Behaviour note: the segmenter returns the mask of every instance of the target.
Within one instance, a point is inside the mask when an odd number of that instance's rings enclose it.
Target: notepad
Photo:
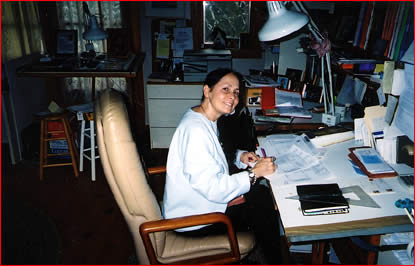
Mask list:
[[[349,205],[347,201],[344,197],[337,183],[332,183],[330,184],[324,184],[302,185],[297,185],[297,193],[299,197],[301,208],[303,215],[314,215],[333,214],[348,213]]]

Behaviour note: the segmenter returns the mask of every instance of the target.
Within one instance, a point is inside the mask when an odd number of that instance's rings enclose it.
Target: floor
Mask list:
[[[96,168],[96,182],[91,181],[89,167],[76,178],[71,167],[56,167],[45,170],[45,176],[43,181],[39,180],[39,169],[37,160],[25,160],[16,165],[11,165],[2,146],[2,176],[1,180],[2,198],[2,205],[8,201],[19,200],[27,207],[36,209],[47,215],[56,227],[60,241],[59,259],[57,264],[86,264],[90,265],[103,264],[130,264],[134,262],[134,247],[128,228],[114,199],[104,176],[102,168],[99,161]],[[286,264],[310,264],[310,259],[308,255],[299,254],[289,257],[287,253],[284,253]],[[153,165],[159,161],[166,160],[163,152],[155,155],[147,156],[146,161],[147,165]],[[156,193],[161,195],[162,191],[163,181],[157,179],[153,185]],[[3,249],[8,243],[2,241],[2,262],[7,258],[7,254],[3,254]],[[8,228],[2,228],[3,232]]]

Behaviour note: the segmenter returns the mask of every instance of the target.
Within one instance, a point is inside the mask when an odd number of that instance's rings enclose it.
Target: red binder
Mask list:
[[[261,98],[262,96],[261,103],[261,109],[264,110],[271,109],[275,109],[275,87],[262,87],[261,90],[262,88]]]
[[[361,170],[370,178],[377,178],[390,177],[394,177],[398,176],[398,173],[396,171],[392,172],[384,173],[376,173],[376,174],[369,172],[363,164],[354,153],[353,153],[355,149],[364,148],[371,148],[369,147],[355,147],[353,148],[349,148],[350,153],[348,155],[351,160],[358,165]]]

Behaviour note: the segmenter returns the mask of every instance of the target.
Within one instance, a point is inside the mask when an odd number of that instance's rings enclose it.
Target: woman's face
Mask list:
[[[239,81],[237,77],[233,73],[229,73],[223,77],[219,81],[212,89],[205,85],[204,89],[205,97],[209,102],[211,106],[218,116],[219,117],[224,114],[228,114],[232,112],[235,108],[239,101]]]

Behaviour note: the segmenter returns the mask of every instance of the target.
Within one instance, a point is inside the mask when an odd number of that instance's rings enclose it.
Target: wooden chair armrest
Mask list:
[[[151,167],[147,168],[149,175],[164,173],[166,173],[166,166],[154,166],[156,167]]]
[[[217,212],[198,215],[188,216],[170,219],[166,219],[155,221],[146,222],[140,225],[140,233],[148,256],[151,264],[161,264],[157,259],[149,234],[152,233],[166,231],[193,226],[218,223],[224,223],[227,228],[227,235],[230,243],[231,249],[230,253],[226,253],[226,257],[222,255],[217,257],[217,255],[205,257],[205,260],[197,259],[193,259],[185,261],[175,262],[173,264],[221,264],[239,261],[240,257],[239,247],[237,242],[235,233],[229,217],[222,213]]]

